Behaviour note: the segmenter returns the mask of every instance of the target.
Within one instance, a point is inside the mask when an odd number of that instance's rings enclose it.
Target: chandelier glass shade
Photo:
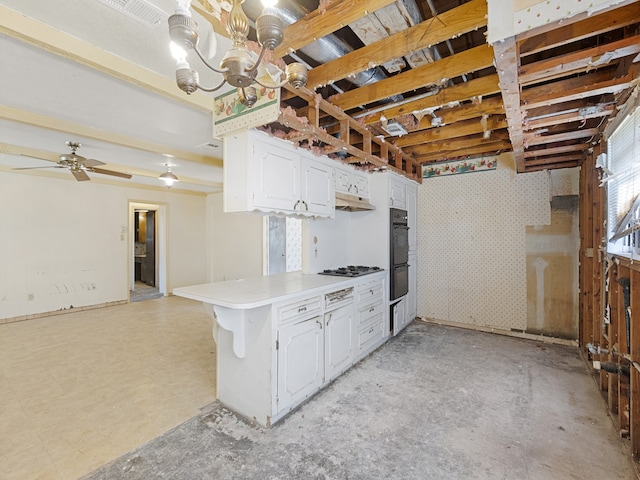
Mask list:
[[[274,8],[265,7],[256,21],[257,40],[261,48],[258,58],[254,60],[246,44],[250,28],[248,19],[241,6],[243,0],[234,0],[227,21],[227,30],[233,42],[232,46],[225,54],[219,67],[211,66],[198,47],[198,27],[189,10],[189,1],[179,0],[176,13],[168,18],[169,32],[172,42],[172,51],[177,61],[176,80],[178,87],[189,95],[198,89],[208,92],[216,91],[227,83],[237,88],[241,102],[250,107],[257,101],[257,94],[254,83],[267,88],[276,89],[289,83],[296,88],[306,85],[307,77],[306,67],[300,63],[292,63],[286,66],[286,77],[280,84],[270,84],[258,78],[258,69],[267,50],[273,51],[283,40],[283,22]],[[198,73],[190,67],[186,60],[186,52],[190,50],[194,50],[201,61],[212,71],[222,74],[223,78],[219,84],[212,88],[200,86]]]

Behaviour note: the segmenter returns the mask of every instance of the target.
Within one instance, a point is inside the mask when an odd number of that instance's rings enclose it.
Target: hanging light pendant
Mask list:
[[[158,178],[164,182],[168,188],[172,187],[174,183],[179,182],[179,180],[177,176],[171,171],[171,167],[169,164],[165,164],[166,168],[167,166],[167,171],[161,174]]]
[[[297,62],[286,65],[286,78],[279,84],[265,83],[257,78],[258,69],[267,50],[273,51],[283,40],[283,22],[273,7],[274,1],[269,1],[256,21],[256,31],[261,50],[255,62],[246,45],[249,29],[249,21],[241,6],[243,0],[234,0],[227,22],[227,30],[233,42],[233,46],[225,54],[219,68],[210,64],[198,48],[198,27],[189,10],[190,0],[179,0],[175,14],[169,17],[169,31],[172,42],[172,51],[177,61],[176,80],[178,87],[189,95],[198,89],[209,92],[216,91],[226,83],[238,88],[240,101],[250,108],[258,99],[253,82],[267,88],[274,89],[284,86],[287,82],[296,88],[305,85],[307,80],[307,71],[304,65]],[[193,49],[204,64],[213,71],[222,74],[223,80],[213,88],[202,87],[199,83],[198,73],[190,67],[186,59],[187,51]]]

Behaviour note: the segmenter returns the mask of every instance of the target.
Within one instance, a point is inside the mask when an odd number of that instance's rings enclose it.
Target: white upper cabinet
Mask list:
[[[300,205],[301,195],[301,163],[297,155],[293,155],[287,150],[265,142],[255,141],[253,154],[254,178],[253,203],[257,208],[273,209],[280,211],[289,211]]]
[[[346,166],[339,166],[334,168],[335,192],[340,193],[349,194],[364,198],[369,198],[370,194],[369,185],[369,175]]]
[[[224,142],[224,212],[247,212],[254,211],[298,216],[321,217],[330,217],[334,216],[335,198],[333,182],[333,168],[328,158],[322,159],[303,149],[296,149],[292,144],[257,131],[250,131],[225,137]]]
[[[394,208],[406,209],[407,205],[406,201],[406,183],[402,180],[391,177],[389,186],[390,206]]]

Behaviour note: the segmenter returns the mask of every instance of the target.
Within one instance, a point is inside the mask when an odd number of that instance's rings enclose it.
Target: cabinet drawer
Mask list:
[[[357,332],[357,337],[358,351],[361,352],[365,351],[370,348],[370,346],[374,344],[384,336],[384,323],[381,318],[381,320]]]
[[[366,324],[370,323],[371,319],[377,316],[384,316],[384,306],[383,302],[379,302],[367,306],[367,307],[359,309],[357,313],[357,329]]]
[[[356,293],[356,301],[358,304],[369,303],[375,300],[382,300],[384,296],[383,293],[383,283],[380,279],[379,281],[371,282],[367,284],[359,286]]]
[[[318,296],[279,306],[276,307],[278,321],[279,325],[301,321],[321,314],[322,308],[322,297]]]

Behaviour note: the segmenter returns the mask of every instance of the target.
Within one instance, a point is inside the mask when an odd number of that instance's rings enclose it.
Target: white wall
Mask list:
[[[512,154],[503,154],[499,159],[498,170],[426,179],[418,188],[418,316],[466,324],[494,327],[507,330],[514,329],[523,330],[527,329],[527,277],[525,233],[527,225],[546,225],[550,223],[550,194],[551,183],[547,171],[515,175]]]
[[[210,253],[209,281],[223,281],[262,275],[263,241],[263,219],[261,215],[246,213],[223,213],[223,196],[221,192],[207,196],[207,242]]]
[[[202,283],[207,280],[205,231],[206,197],[199,195],[183,194],[168,190],[143,189],[96,181],[77,182],[71,177],[65,179],[0,171],[0,319],[12,318],[53,311],[127,300],[130,262],[129,201],[164,204],[167,211],[167,289],[190,284]]]

